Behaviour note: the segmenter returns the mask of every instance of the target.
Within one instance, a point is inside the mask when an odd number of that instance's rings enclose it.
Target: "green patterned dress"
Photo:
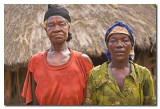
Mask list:
[[[156,103],[156,101],[154,97],[154,89],[152,77],[150,71],[146,68],[136,64],[131,61],[129,61],[131,65],[131,73],[125,77],[124,82],[123,90],[121,92],[116,82],[116,80],[115,80],[110,72],[107,67],[109,63],[106,62],[94,68],[90,71],[89,80],[88,78],[87,93],[86,98],[83,104],[86,105],[155,105]]]

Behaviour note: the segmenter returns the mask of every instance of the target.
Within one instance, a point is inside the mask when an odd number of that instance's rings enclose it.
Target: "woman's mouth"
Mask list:
[[[120,55],[125,54],[125,52],[123,51],[116,51],[113,53]]]

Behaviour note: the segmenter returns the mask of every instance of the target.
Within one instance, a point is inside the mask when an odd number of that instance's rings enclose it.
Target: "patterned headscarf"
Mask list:
[[[134,34],[132,30],[130,29],[128,25],[124,24],[122,23],[124,22],[116,21],[115,20],[115,24],[108,29],[105,35],[105,40],[107,47],[108,45],[109,38],[112,34],[117,33],[122,33],[128,35],[130,37],[132,48],[129,55],[129,60],[132,60],[133,62],[134,58],[134,41],[133,34]],[[111,59],[111,57],[109,49],[108,51],[107,49],[106,54],[107,57],[110,61]]]

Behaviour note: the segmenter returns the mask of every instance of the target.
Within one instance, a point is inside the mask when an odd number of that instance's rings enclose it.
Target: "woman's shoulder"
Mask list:
[[[144,66],[134,63],[137,69],[137,70],[141,71],[145,71],[149,72],[149,70]]]
[[[87,54],[81,52],[75,51],[73,50],[75,57],[80,60],[86,60],[92,67],[93,65],[92,60],[90,58]]]
[[[42,60],[44,58],[46,50],[45,52],[42,52],[34,54],[31,58],[30,61],[36,63],[40,60]]]
[[[138,74],[140,77],[145,78],[151,76],[151,71],[150,73],[149,69],[144,66],[134,63],[135,66]]]
[[[89,77],[92,82],[93,82],[94,86],[92,87],[98,88],[104,83],[106,82],[108,78],[107,79],[108,72],[109,74],[108,69],[106,65],[108,64],[105,62],[104,63],[93,68],[90,72],[90,73]]]
[[[90,74],[93,76],[101,75],[102,73],[106,73],[105,70],[109,68],[106,67],[106,62],[104,62],[104,63],[95,67],[91,69]]]

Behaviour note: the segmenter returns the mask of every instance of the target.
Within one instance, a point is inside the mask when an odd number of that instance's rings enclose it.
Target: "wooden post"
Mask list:
[[[5,68],[4,73],[4,104],[6,105],[10,104],[12,96],[12,92],[13,88],[12,90],[11,79],[11,72],[9,68]]]
[[[17,76],[16,74],[17,78],[16,76],[17,80],[16,78],[17,82],[16,80],[17,90],[18,96],[20,104],[22,104],[21,92],[20,87],[20,79],[19,72],[20,74],[19,69],[16,69],[16,72]]]

